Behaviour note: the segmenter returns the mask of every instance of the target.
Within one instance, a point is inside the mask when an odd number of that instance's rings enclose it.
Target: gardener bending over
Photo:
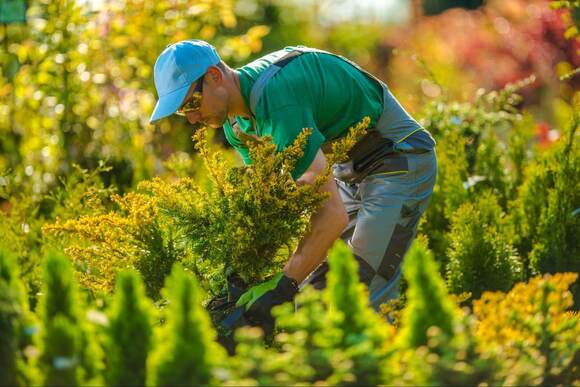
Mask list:
[[[330,179],[321,187],[331,195],[311,219],[311,226],[280,274],[266,284],[252,289],[248,293],[251,305],[244,314],[247,318],[271,330],[273,322],[270,312],[273,306],[293,300],[301,284],[309,283],[319,289],[325,287],[328,267],[325,257],[333,242],[340,237],[348,243],[358,262],[360,280],[368,286],[372,305],[376,308],[382,303],[397,297],[401,262],[416,232],[420,217],[424,213],[435,184],[437,165],[433,138],[401,106],[384,83],[349,60],[334,54],[306,47],[288,47],[264,56],[238,69],[229,68],[220,58],[214,47],[201,40],[187,40],[168,46],[155,62],[154,79],[159,98],[150,120],[154,122],[175,113],[184,115],[191,124],[201,123],[210,127],[224,129],[227,140],[240,154],[246,164],[252,163],[242,138],[249,136],[271,136],[279,151],[291,144],[304,127],[313,129],[302,157],[291,174],[298,184],[311,184],[326,167],[325,152],[332,141],[346,135],[349,128],[366,116],[370,117],[372,129],[351,153],[349,162],[333,166],[334,179]]]

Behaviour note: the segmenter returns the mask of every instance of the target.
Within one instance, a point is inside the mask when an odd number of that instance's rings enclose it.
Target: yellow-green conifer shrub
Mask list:
[[[201,385],[214,384],[218,382],[218,369],[225,369],[225,350],[215,341],[216,334],[212,326],[208,315],[201,305],[202,298],[201,291],[194,277],[185,271],[180,264],[176,264],[167,278],[164,290],[164,296],[168,301],[165,324],[159,328],[156,334],[155,346],[148,359],[147,370],[147,384],[156,386]]]
[[[508,199],[512,200],[516,197],[518,188],[522,183],[524,179],[525,170],[531,161],[533,153],[529,151],[534,135],[535,122],[532,114],[525,114],[520,122],[516,123],[513,128],[508,140],[507,147],[507,154],[509,158],[510,170],[510,184],[508,188]]]
[[[322,292],[306,287],[297,297],[298,310],[294,310],[294,304],[288,303],[275,308],[277,333],[271,348],[263,349],[262,334],[251,330],[237,332],[237,339],[242,341],[236,348],[236,355],[232,362],[232,372],[236,372],[240,381],[269,385],[276,384],[372,385],[384,382],[381,371],[388,356],[389,343],[393,336],[393,328],[379,317],[369,305],[368,294],[365,285],[359,282],[357,264],[348,247],[341,241],[337,241],[329,253],[328,287]]]
[[[507,294],[500,292],[485,292],[480,299],[474,302],[474,315],[477,319],[476,332],[482,343],[501,357],[504,365],[502,375],[505,385],[578,385],[580,381],[580,322],[578,314],[568,313],[574,302],[568,287],[578,279],[578,273],[559,273],[532,278],[528,283],[519,283]]]
[[[508,155],[504,144],[502,144],[493,130],[489,128],[482,132],[479,145],[477,149],[477,156],[474,168],[474,174],[485,178],[486,180],[480,184],[492,191],[498,198],[498,202],[503,209],[507,203],[509,183],[508,174]]]
[[[112,305],[108,315],[109,324],[107,328],[106,341],[107,366],[105,378],[107,384],[113,386],[144,386],[146,382],[146,360],[152,345],[152,327],[153,307],[145,295],[143,283],[138,273],[132,270],[120,272]]]
[[[445,141],[440,142],[437,147],[438,167],[438,176],[430,204],[425,213],[425,220],[420,223],[421,234],[429,235],[429,244],[433,250],[438,253],[437,258],[443,268],[447,263],[445,252],[450,244],[446,235],[449,230],[452,216],[458,207],[469,200],[469,192],[462,186],[468,177],[468,165],[465,150],[465,139],[458,133],[452,131],[446,134]]]
[[[81,304],[72,268],[66,257],[55,252],[50,252],[44,264],[44,277],[43,296],[40,300],[41,331],[38,344],[40,349],[39,367],[42,385],[76,385],[100,382],[101,360],[100,349],[83,318],[83,308]]]
[[[523,271],[522,264],[517,253],[508,240],[503,213],[494,194],[489,192],[481,195],[472,203],[465,203],[457,210],[452,219],[451,230],[448,237],[450,241],[450,247],[448,251],[449,262],[446,269],[449,289],[454,293],[470,292],[476,299],[486,290],[497,290],[508,291],[515,282],[523,279]]]
[[[311,130],[305,129],[290,146],[279,152],[269,138],[245,138],[252,161],[252,165],[228,168],[218,153],[209,151],[206,139],[206,129],[202,128],[195,133],[194,139],[213,184],[209,192],[204,191],[190,179],[182,179],[172,184],[158,179],[140,184],[140,188],[151,191],[163,212],[174,224],[191,247],[198,260],[208,262],[215,273],[225,267],[239,275],[250,284],[263,280],[270,274],[279,270],[292,252],[296,241],[306,230],[310,216],[326,198],[326,194],[319,192],[320,186],[329,178],[332,163],[345,158],[348,151],[365,132],[369,122],[368,118],[352,128],[349,136],[335,144],[333,155],[329,157],[326,172],[312,185],[297,186],[290,175],[294,167],[303,154],[303,149]],[[204,277],[209,273],[199,273]]]
[[[404,260],[403,267],[403,274],[408,283],[407,296],[407,305],[403,311],[401,318],[401,328],[397,335],[398,345],[404,348],[416,348],[427,345],[428,339],[427,333],[430,327],[437,327],[441,334],[449,338],[454,336],[454,326],[458,320],[460,313],[459,309],[450,299],[444,282],[438,273],[438,268],[432,254],[426,247],[422,241],[417,240],[412,245]]]
[[[43,226],[44,231],[62,237],[69,243],[65,250],[74,260],[81,284],[86,288],[98,293],[108,293],[112,291],[117,272],[126,268],[136,268],[143,277],[148,295],[157,299],[165,277],[170,272],[172,264],[179,259],[181,253],[174,241],[171,229],[167,228],[160,217],[156,198],[140,193],[129,193],[123,196],[113,195],[112,200],[120,209],[104,214],[82,216],[78,218]]]
[[[80,354],[82,347],[80,333],[75,323],[63,315],[58,313],[53,319],[50,324],[45,326],[46,331],[43,334],[43,352],[40,359],[41,385],[50,386],[78,386],[83,385],[82,369],[79,363]]]
[[[18,267],[16,263],[16,257],[5,250],[1,249],[0,254],[0,386],[28,385],[33,384],[33,369],[25,354],[26,347],[31,344],[32,335],[38,328],[28,307],[28,302],[24,288],[20,280]]]
[[[367,385],[381,383],[381,371],[388,355],[389,343],[393,337],[392,328],[370,307],[368,291],[364,284],[360,283],[358,275],[358,265],[352,253],[342,240],[338,240],[329,252],[328,259],[329,266],[328,281],[325,296],[327,301],[329,325],[340,335],[337,345],[338,348],[344,351],[347,357],[353,363],[350,371],[352,379],[341,380],[341,384]]]
[[[523,254],[527,255],[531,274],[565,272],[563,271],[580,272],[580,245],[577,240],[580,230],[580,172],[580,145],[578,128],[580,124],[580,114],[577,109],[572,118],[568,127],[564,132],[559,144],[549,151],[535,164],[529,168],[527,178],[520,190],[518,199],[514,203],[513,225],[515,242]],[[580,303],[580,283],[578,281],[572,288],[577,308]]]
[[[503,196],[500,203],[504,204],[509,192],[507,187],[513,187],[515,179],[520,178],[517,173],[505,174],[504,170],[517,169],[519,165],[508,163],[508,150],[501,147],[495,139],[497,134],[514,132],[520,128],[522,118],[516,107],[522,98],[516,92],[534,81],[535,77],[530,77],[513,84],[508,84],[503,90],[487,92],[479,89],[473,102],[450,101],[444,93],[441,98],[426,104],[420,123],[434,135],[437,141],[438,167],[438,176],[431,203],[426,212],[426,221],[421,223],[421,232],[430,236],[429,245],[444,268],[446,264],[446,251],[449,245],[445,234],[449,231],[451,217],[460,205],[467,202],[477,194],[474,189],[466,189],[463,184],[468,182],[468,178],[477,174],[485,175],[486,181],[484,185],[489,186]],[[521,161],[521,152],[510,159]]]
[[[297,296],[295,302],[298,307],[296,310],[294,304],[289,303],[276,307],[273,312],[276,318],[276,326],[280,333],[275,336],[275,346],[288,356],[290,363],[297,365],[284,371],[292,375],[293,383],[327,383],[332,385],[347,381],[352,381],[353,377],[351,370],[352,363],[341,348],[339,344],[343,337],[341,332],[329,320],[328,308],[323,293],[307,285]]]
[[[471,318],[463,313],[453,301],[447,291],[431,252],[424,247],[424,242],[418,240],[412,246],[405,259],[403,272],[408,282],[407,305],[402,311],[401,326],[395,339],[396,349],[385,368],[386,378],[395,384],[412,385],[479,385],[483,383],[493,384],[496,380],[494,376],[497,364],[493,357],[484,352],[473,333]]]
[[[236,346],[236,355],[227,359],[230,375],[223,385],[232,386],[250,385],[259,386],[276,386],[293,385],[306,382],[311,374],[311,370],[305,363],[304,359],[298,358],[294,347],[280,349],[275,346],[270,347],[264,346],[264,334],[261,328],[255,327],[242,327],[235,332]]]

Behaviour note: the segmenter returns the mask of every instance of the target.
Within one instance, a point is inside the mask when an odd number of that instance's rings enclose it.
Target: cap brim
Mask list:
[[[159,98],[152,114],[150,118],[150,123],[153,124],[160,120],[169,116],[175,113],[180,106],[184,99],[191,85],[189,84],[175,90],[170,93]]]

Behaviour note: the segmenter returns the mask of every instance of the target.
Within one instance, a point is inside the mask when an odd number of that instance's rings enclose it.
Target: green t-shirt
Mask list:
[[[262,136],[271,136],[279,151],[292,144],[304,127],[314,129],[305,148],[304,155],[297,164],[292,174],[294,179],[299,178],[309,167],[323,142],[337,138],[346,133],[348,128],[361,121],[362,117],[369,116],[373,127],[382,113],[383,95],[382,87],[376,82],[347,62],[332,55],[314,52],[300,55],[285,66],[268,82],[255,108],[255,129],[251,120],[236,116],[239,129],[248,134]],[[250,107],[250,94],[253,85],[261,73],[273,62],[279,59],[294,48],[287,47],[256,60],[238,69],[241,91],[246,104]],[[224,129],[227,140],[241,155],[246,165],[251,163],[247,148],[236,135],[230,123],[226,121]]]

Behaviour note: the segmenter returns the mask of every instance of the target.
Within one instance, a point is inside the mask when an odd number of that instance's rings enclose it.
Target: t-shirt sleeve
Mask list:
[[[273,142],[276,144],[278,152],[291,145],[304,128],[311,128],[312,132],[305,146],[303,157],[299,160],[292,173],[292,177],[296,180],[308,169],[325,139],[321,132],[317,129],[313,116],[312,111],[303,107],[296,105],[289,105],[277,109],[269,113],[269,118],[261,127],[260,136],[272,136]]]
[[[248,165],[252,163],[249,153],[249,151],[245,144],[236,136],[232,127],[230,123],[227,121],[223,125],[225,136],[230,145],[239,153],[245,165]]]

